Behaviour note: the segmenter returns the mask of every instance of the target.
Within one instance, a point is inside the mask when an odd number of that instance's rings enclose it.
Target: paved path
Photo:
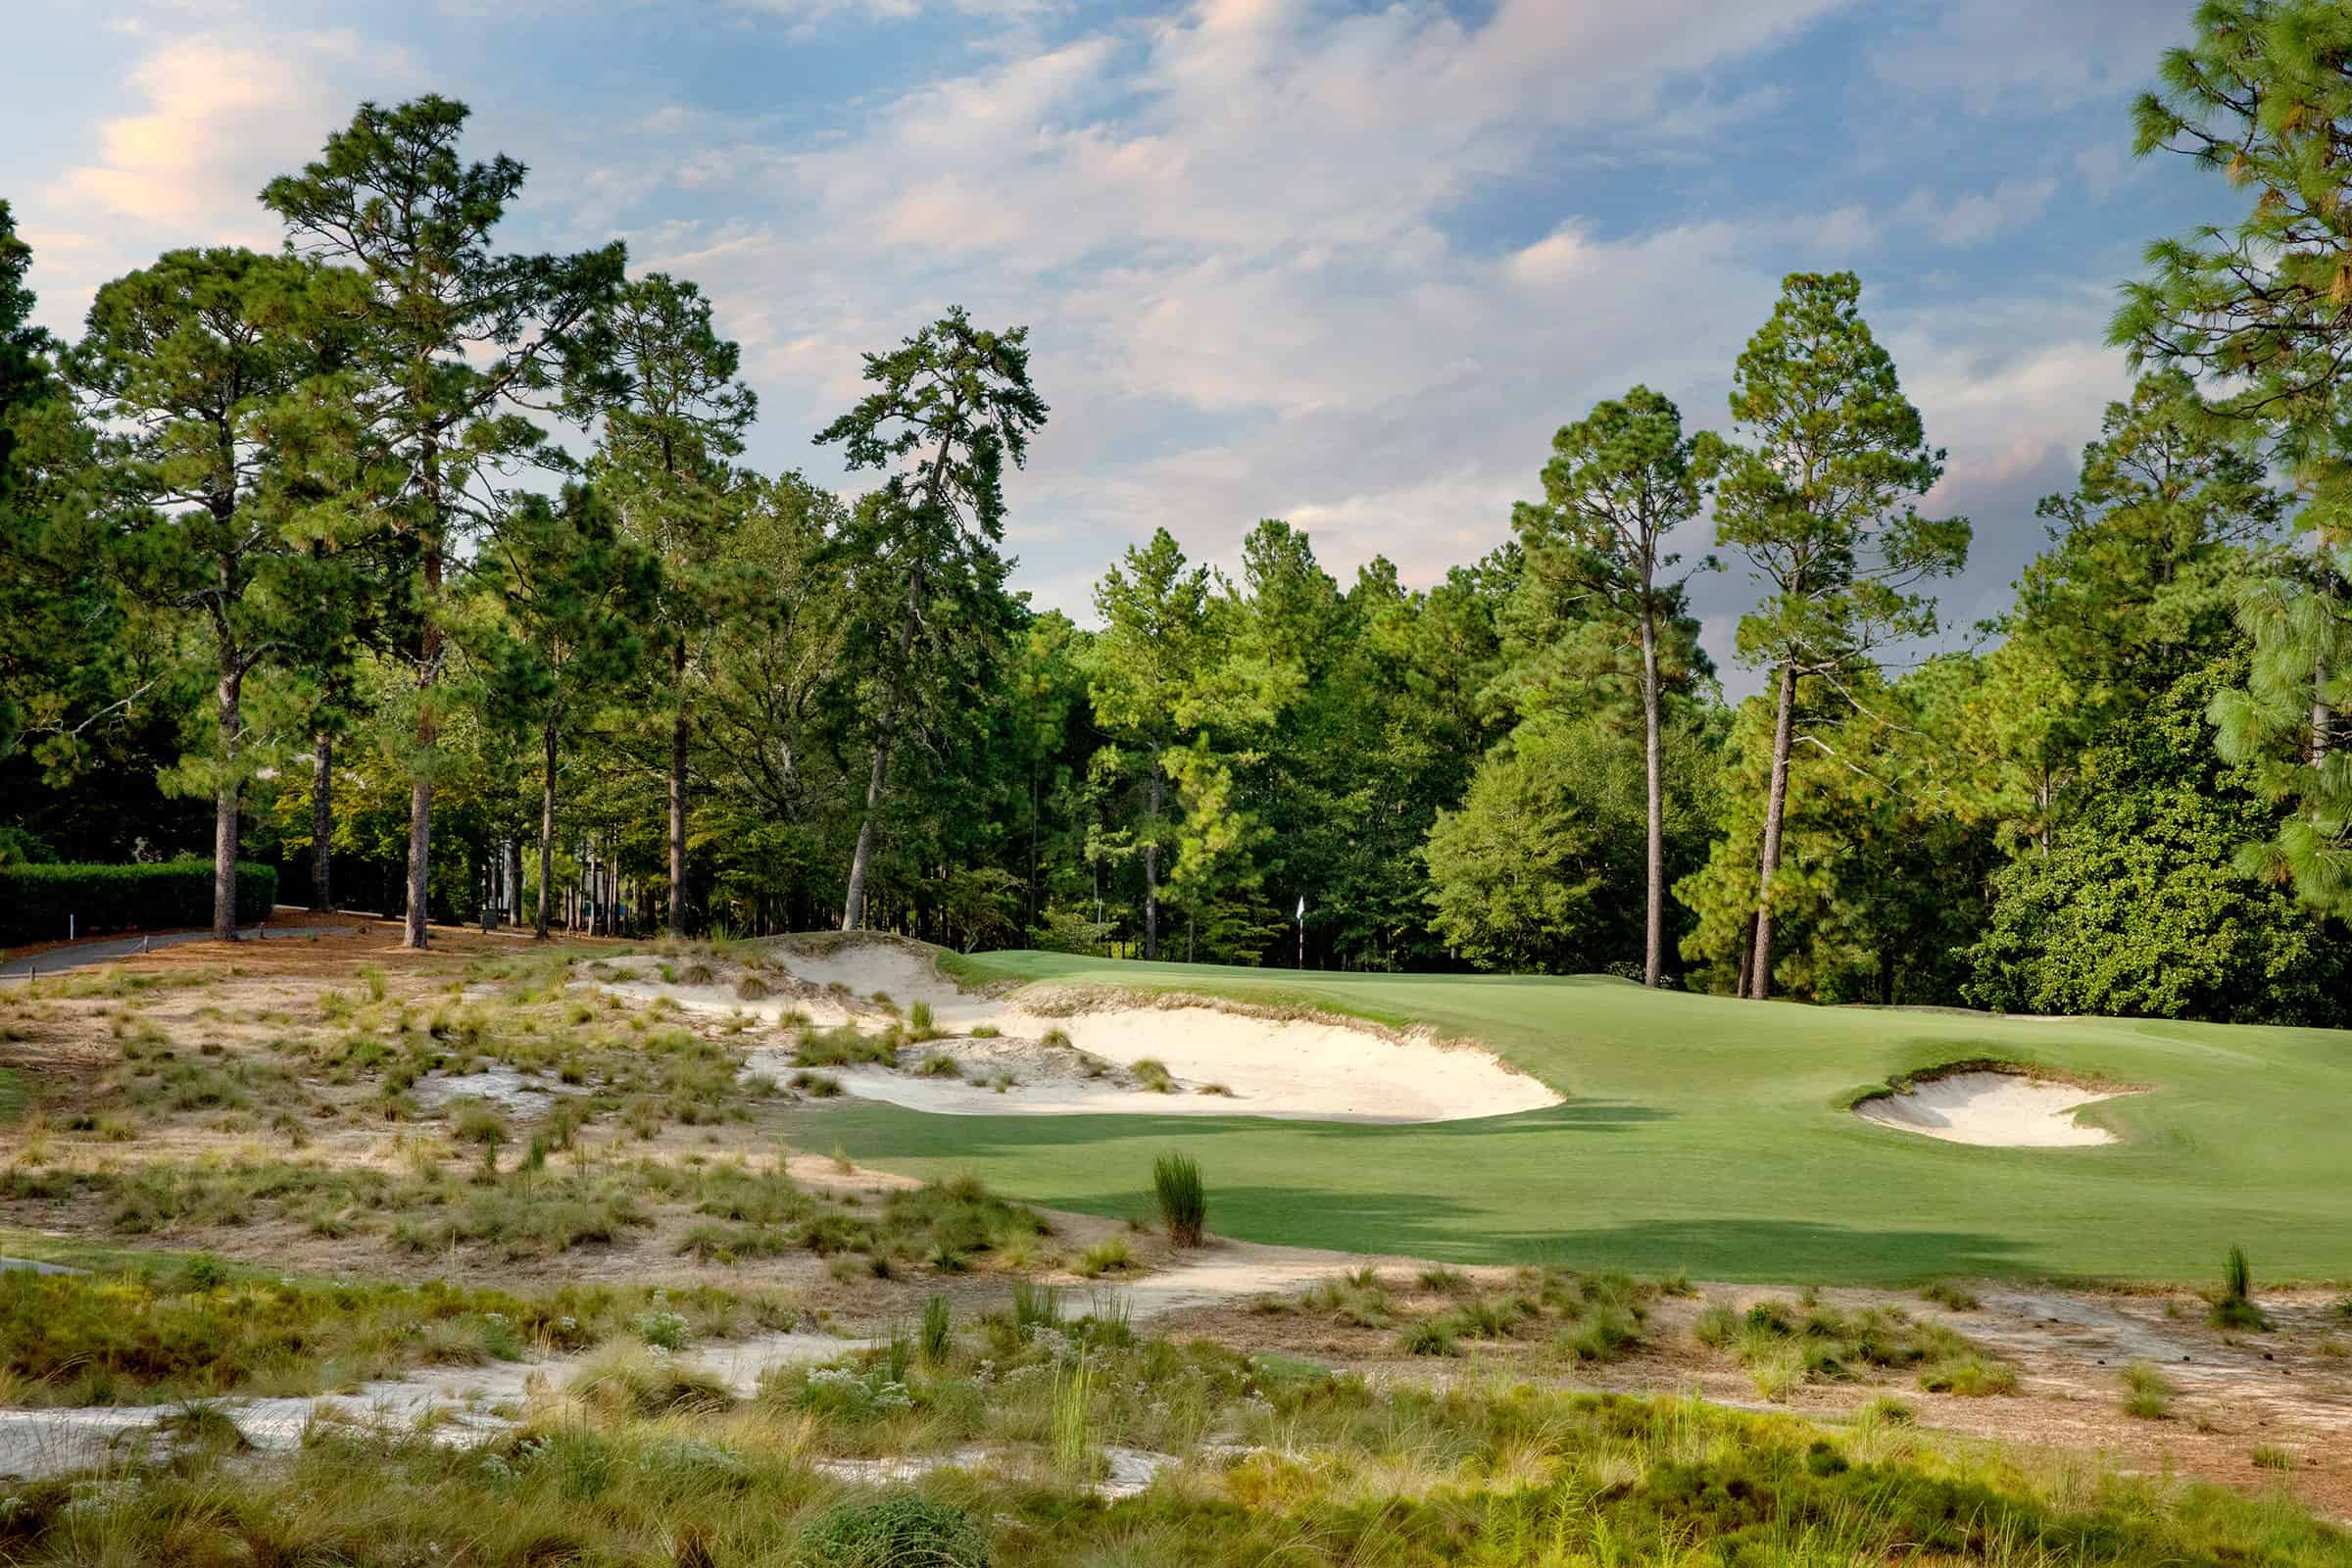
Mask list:
[[[82,967],[169,946],[212,940],[209,930],[130,936],[90,941],[0,963],[0,981],[19,980]],[[353,929],[349,926],[257,926],[240,931],[240,940],[307,938],[333,935]]]

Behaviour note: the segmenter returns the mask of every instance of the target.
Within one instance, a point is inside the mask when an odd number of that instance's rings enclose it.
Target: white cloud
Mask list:
[[[2045,176],[2027,179],[2006,179],[1987,190],[1948,199],[1917,193],[1906,199],[1896,216],[1900,220],[1919,225],[1943,244],[1958,247],[1982,245],[2010,230],[2030,224],[2045,214],[2058,188],[2055,179]]]
[[[349,32],[280,34],[263,43],[237,43],[208,36],[174,40],[146,55],[130,73],[126,84],[146,102],[144,112],[108,120],[98,127],[96,160],[65,171],[53,196],[143,223],[162,225],[218,220],[253,195],[270,174],[315,154],[326,132],[348,115],[354,96],[346,85],[353,76],[402,77],[400,51],[385,51]]]
[[[1934,23],[1880,42],[1870,52],[1878,75],[1926,101],[1960,104],[1976,114],[2062,112],[2087,100],[2146,84],[2164,48],[2189,41],[2189,4],[2152,5],[2149,0],[1939,0],[1922,10]]]

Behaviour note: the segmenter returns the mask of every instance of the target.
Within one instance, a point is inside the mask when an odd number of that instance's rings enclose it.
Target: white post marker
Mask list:
[[[1298,969],[1302,972],[1303,968],[1303,918],[1306,903],[1302,893],[1298,901],[1297,912],[1298,951]]]

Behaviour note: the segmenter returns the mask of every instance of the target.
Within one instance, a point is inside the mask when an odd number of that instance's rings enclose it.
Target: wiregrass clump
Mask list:
[[[2018,1387],[2015,1370],[1964,1336],[1938,1324],[1921,1322],[1900,1309],[1871,1306],[1848,1314],[1829,1306],[1762,1299],[1740,1313],[1722,1301],[1704,1307],[1693,1321],[1692,1334],[1701,1344],[1730,1353],[1747,1369],[1761,1396],[1779,1400],[1804,1382],[1847,1381],[1865,1370],[1914,1370],[1922,1391],[1971,1396],[2010,1394]]]
[[[1181,1247],[1199,1247],[1204,1238],[1207,1202],[1202,1175],[1198,1161],[1188,1154],[1171,1153],[1158,1156],[1153,1167],[1153,1187],[1158,1211],[1170,1241]]]
[[[820,1568],[990,1568],[992,1557],[988,1535],[976,1518],[959,1509],[910,1492],[870,1501],[852,1499],[836,1505],[813,1519],[801,1534],[799,1559]]]
[[[2211,1320],[2214,1327],[2227,1330],[2268,1331],[2271,1326],[2267,1317],[2253,1301],[2250,1263],[2242,1248],[2232,1245],[2226,1255],[2222,1292],[2212,1304]]]

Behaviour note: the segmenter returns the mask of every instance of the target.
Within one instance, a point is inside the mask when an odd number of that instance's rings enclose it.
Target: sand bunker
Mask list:
[[[961,990],[935,969],[926,952],[886,939],[828,942],[783,938],[768,949],[800,997],[798,1010],[820,1028],[841,1020],[873,1035],[894,1021],[872,1002],[879,992],[899,1010],[925,1004],[942,1038],[900,1048],[897,1068],[869,1064],[816,1069],[846,1094],[935,1113],[979,1115],[1076,1114],[1233,1115],[1365,1122],[1435,1122],[1503,1115],[1557,1105],[1557,1094],[1483,1050],[1334,1020],[1276,1017],[1203,999],[1168,999],[1141,1005],[1122,994],[1031,986],[1003,999]],[[610,967],[629,977],[606,988],[643,1001],[665,996],[685,1010],[780,1018],[796,1002],[747,1004],[737,1000],[725,975],[701,986],[660,983],[655,965],[623,959]],[[798,1069],[789,1036],[753,1049],[745,1070],[788,1083]],[[810,1007],[808,995],[833,999],[833,1008]]]
[[[1901,1093],[1874,1097],[1855,1105],[1854,1113],[1869,1122],[1946,1141],[1992,1147],[2051,1148],[2104,1145],[2118,1141],[2110,1131],[2077,1121],[2076,1110],[2130,1091],[2101,1091],[2011,1073],[1980,1070],[1918,1081]]]

